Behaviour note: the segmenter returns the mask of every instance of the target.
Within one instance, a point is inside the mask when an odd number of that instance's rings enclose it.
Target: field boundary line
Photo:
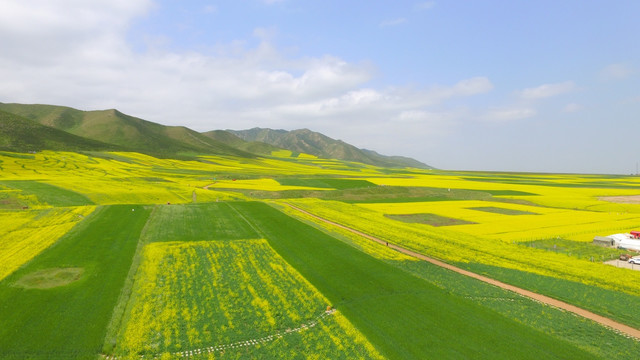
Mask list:
[[[230,208],[241,218],[255,231],[257,235],[264,239],[266,239],[265,234],[251,222],[242,214],[234,207],[229,203],[227,201],[225,204]]]
[[[415,258],[426,261],[432,264],[455,272],[515,293],[541,303],[563,310],[568,311],[582,317],[596,322],[606,327],[614,330],[625,336],[633,338],[640,342],[640,330],[568,303],[512,285],[472,272],[408,249],[398,245],[394,244],[349,227],[321,217],[291,204],[285,203],[288,206],[295,210],[321,221],[343,229]]]

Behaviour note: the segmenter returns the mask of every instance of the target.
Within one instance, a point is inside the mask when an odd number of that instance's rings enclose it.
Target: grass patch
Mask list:
[[[384,214],[385,217],[395,220],[407,223],[416,223],[429,225],[437,227],[444,226],[448,226],[470,224],[476,224],[473,222],[464,220],[441,216],[436,214],[424,213],[420,213],[418,214]]]
[[[263,203],[233,203],[234,207],[257,229],[266,237],[273,248],[317,288],[389,359],[423,358],[473,359],[548,359],[591,358],[595,357],[566,342],[513,321],[493,311],[461,298],[391,265],[365,254],[342,242],[308,225],[293,219]]]
[[[159,206],[150,219],[146,235],[152,241],[197,241],[214,239],[221,240],[237,240],[257,237],[255,231],[239,217],[237,213],[224,202],[209,203],[182,205],[165,205]]]
[[[511,209],[496,207],[472,207],[468,209],[474,210],[492,213],[507,215],[515,215],[513,216],[522,215],[539,215],[536,213],[526,211]]]
[[[56,287],[64,286],[79,280],[84,272],[84,268],[54,268],[50,269],[44,269],[25,275],[13,284],[14,286],[29,289],[48,289]]]
[[[590,242],[584,242],[561,239],[545,239],[519,243],[519,245],[540,249],[547,251],[563,254],[580,259],[598,261],[605,261],[619,258],[619,254],[624,254],[630,252],[627,250],[609,248],[596,245]]]
[[[0,155],[8,157],[24,159],[35,159],[35,155],[21,153],[9,152],[4,151],[0,151]]]

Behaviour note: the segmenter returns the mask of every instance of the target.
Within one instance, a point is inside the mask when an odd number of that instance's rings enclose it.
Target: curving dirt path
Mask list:
[[[543,295],[508,284],[485,276],[474,273],[441,261],[388,242],[335,222],[315,215],[293,205],[287,203],[287,205],[296,210],[324,222],[351,232],[413,257],[420,259],[455,272],[484,282],[513,292],[551,306],[574,313],[575,314],[594,321],[638,340],[640,340],[640,330],[618,322],[606,317],[602,316],[565,302]]]

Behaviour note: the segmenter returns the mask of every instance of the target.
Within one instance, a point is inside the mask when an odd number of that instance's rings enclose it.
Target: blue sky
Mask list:
[[[61,104],[85,110],[115,108],[134,116],[169,125],[184,125],[199,131],[261,127],[292,129],[307,128],[383,154],[410,156],[441,169],[468,170],[611,173],[632,174],[640,160],[633,136],[640,133],[640,33],[639,1],[332,1],[258,0],[235,1],[117,0],[0,0],[0,102]]]

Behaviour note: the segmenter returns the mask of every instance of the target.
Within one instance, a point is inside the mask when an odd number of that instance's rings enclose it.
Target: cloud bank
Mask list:
[[[454,84],[419,89],[407,86],[394,86],[382,89],[372,88],[366,84],[374,77],[375,67],[368,62],[352,63],[331,55],[316,57],[293,57],[283,55],[272,42],[268,29],[255,29],[254,34],[259,41],[255,48],[229,43],[209,53],[197,52],[178,53],[160,48],[135,51],[127,40],[127,29],[136,19],[147,15],[154,5],[148,0],[91,1],[63,0],[54,2],[38,0],[27,5],[21,1],[9,1],[0,14],[0,37],[4,50],[0,55],[0,101],[9,102],[60,104],[85,109],[117,108],[129,114],[165,124],[184,125],[200,131],[229,128],[238,129],[259,126],[291,129],[306,127],[373,147],[372,141],[401,133],[419,143],[426,136],[435,136],[452,129],[461,113],[447,109],[431,109],[452,99],[486,93],[494,88],[486,76],[463,79]]]

